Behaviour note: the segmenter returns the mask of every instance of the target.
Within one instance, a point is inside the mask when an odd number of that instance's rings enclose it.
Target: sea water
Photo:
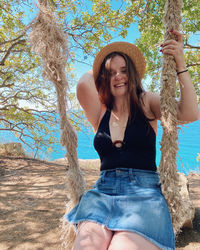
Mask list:
[[[200,172],[200,161],[197,161],[197,157],[200,152],[200,120],[183,126],[180,126],[181,130],[178,130],[178,146],[179,148],[177,158],[177,165],[178,171],[187,174],[191,171],[194,172]],[[90,131],[90,132],[83,128],[83,131],[77,133],[78,137],[78,146],[77,151],[79,159],[97,159],[98,155],[93,146],[94,133]],[[46,155],[46,150],[40,151],[38,157],[45,160],[53,160],[65,157],[66,152],[64,147],[59,144],[52,144],[52,152]],[[158,129],[156,143],[156,163],[158,167],[161,155],[160,148],[160,143],[162,135],[162,128],[159,121],[158,124]],[[15,136],[11,132],[1,131],[0,136],[1,143],[10,142],[19,142]],[[24,144],[23,146],[25,149],[29,156],[31,153],[27,147]],[[55,136],[59,138],[60,136],[59,130]]]
[[[179,149],[177,153],[177,165],[178,171],[187,174],[191,171],[200,173],[200,161],[197,161],[197,157],[200,152],[200,120],[189,124],[185,124],[184,126],[179,126],[180,128],[178,131],[178,145]],[[81,159],[94,159],[98,158],[98,155],[94,149],[93,145],[93,141],[94,135],[93,133],[88,134],[79,132],[78,135],[78,157]],[[159,121],[158,123],[158,127],[156,143],[156,163],[158,167],[161,157],[160,144],[162,137],[162,128]]]

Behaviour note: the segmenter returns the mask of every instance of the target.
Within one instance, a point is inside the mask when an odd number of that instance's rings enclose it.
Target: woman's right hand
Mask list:
[[[186,65],[184,60],[183,45],[183,41],[182,34],[179,32],[175,30],[171,30],[170,32],[175,35],[177,36],[178,40],[168,40],[161,45],[162,49],[163,50],[161,50],[163,54],[168,54],[174,56],[175,62],[176,60],[177,72],[184,70],[185,68],[186,70]]]
[[[83,109],[88,120],[90,122],[94,129],[96,131],[98,127],[99,121],[101,114],[103,105],[102,104],[99,99],[98,92],[97,92],[93,76],[92,70],[90,70],[81,77],[77,85],[77,97],[80,104]]]

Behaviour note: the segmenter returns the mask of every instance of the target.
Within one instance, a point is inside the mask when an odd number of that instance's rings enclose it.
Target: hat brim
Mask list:
[[[106,56],[113,52],[120,52],[125,54],[128,55],[134,64],[136,68],[136,70],[141,80],[144,77],[146,64],[145,59],[141,51],[134,45],[130,43],[126,42],[115,42],[107,45],[99,51],[95,58],[93,65],[93,74],[95,82],[98,76],[101,65],[103,62]]]

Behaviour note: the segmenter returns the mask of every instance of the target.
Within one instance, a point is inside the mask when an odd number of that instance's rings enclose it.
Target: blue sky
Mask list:
[[[86,72],[92,68],[92,64],[94,59],[93,57],[88,57],[88,56],[81,62],[83,63],[77,62],[74,63],[74,68],[75,82]],[[126,38],[124,39],[121,37],[116,37],[112,39],[112,42],[117,41],[125,41],[133,43],[140,37],[140,33],[138,30],[138,23],[133,23],[128,30],[128,34]],[[30,8],[28,6],[24,5],[23,6],[21,10],[25,12],[24,23],[27,24],[34,19],[38,11],[37,7],[36,6],[36,0],[33,0],[33,12],[30,12]],[[200,32],[197,33],[190,38],[189,43],[195,45],[199,45],[200,41]],[[121,1],[111,0],[111,2],[113,9],[116,9],[120,7],[121,3]],[[89,9],[90,11],[92,4],[89,0],[85,0],[84,10]],[[148,86],[148,81],[151,80],[147,77],[146,81],[142,83],[145,85],[143,86]],[[75,92],[75,85],[71,90],[71,91]],[[81,54],[80,58],[85,58]],[[70,20],[70,16],[66,19]]]
[[[75,62],[74,65],[74,69],[75,81],[77,81],[81,76],[92,68],[92,64],[94,59],[93,57],[90,57],[86,56],[88,57],[81,63],[79,62]],[[127,36],[126,38],[118,37],[114,37],[112,40],[112,42],[117,41],[125,41],[133,43],[140,37],[140,33],[138,30],[138,25],[136,22],[129,27]],[[30,7],[26,6],[28,5],[23,5],[22,8],[22,10],[25,14],[23,21],[25,24],[29,24],[36,16],[38,12],[38,8],[36,6],[36,1],[33,1],[32,7],[33,7],[32,11],[30,11]],[[117,9],[121,4],[121,1],[111,0],[111,2],[113,9]],[[91,9],[91,2],[87,0],[86,1],[85,9]],[[74,92],[75,90],[75,86],[70,90]],[[83,57],[85,56],[81,56],[81,58]]]
[[[138,24],[136,23],[134,24],[132,24],[128,30],[128,34],[126,38],[119,37],[121,38],[115,37],[117,38],[112,39],[112,42],[117,41],[124,41],[128,42],[135,43],[136,39],[138,39],[140,36],[140,32],[138,30]],[[92,68],[93,58],[88,58],[87,61],[90,65],[89,65],[82,63],[75,63],[75,71],[78,76],[78,78],[86,72]]]

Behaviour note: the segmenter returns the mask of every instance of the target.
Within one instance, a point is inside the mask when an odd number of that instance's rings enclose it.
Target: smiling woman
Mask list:
[[[122,42],[116,42],[108,45],[102,49],[96,57],[93,66],[93,73],[87,73],[80,81],[77,88],[77,94],[79,101],[83,108],[96,133],[94,140],[94,146],[101,160],[100,175],[99,179],[92,189],[83,195],[79,203],[71,212],[66,215],[67,220],[77,226],[78,232],[73,249],[107,249],[111,250],[130,249],[174,249],[174,234],[169,212],[166,202],[161,191],[155,160],[155,152],[157,118],[150,107],[151,94],[143,90],[141,80],[144,75],[145,67],[145,61],[143,55],[135,45]],[[154,227],[150,225],[158,225]]]
[[[110,84],[111,94],[114,96],[120,96],[127,95],[128,85],[127,87],[128,81],[128,77],[127,73],[126,62],[122,56],[118,55],[116,55],[110,62]]]
[[[66,219],[77,228],[77,235],[74,246],[74,250],[95,249],[106,249],[113,250],[130,249],[175,250],[175,237],[169,210],[162,192],[156,164],[156,145],[157,123],[161,116],[160,95],[148,92],[143,89],[141,81],[145,71],[145,60],[141,52],[135,45],[124,42],[116,42],[106,46],[97,54],[93,66],[93,72],[86,73],[80,80],[77,87],[77,97],[96,133],[94,139],[94,146],[101,159],[100,176],[94,187],[83,195],[79,203],[66,215]],[[183,85],[187,86],[187,99],[185,99],[185,89],[181,87],[182,98],[177,106],[179,119],[189,119],[194,120],[198,119],[198,109],[195,92],[187,70],[179,74],[179,79]],[[173,53],[178,68],[184,63],[181,36],[180,32],[174,31],[178,38],[177,43],[173,41],[161,44],[163,53],[171,53],[167,49],[169,45],[174,48]],[[188,115],[187,109],[192,106],[193,111]]]

